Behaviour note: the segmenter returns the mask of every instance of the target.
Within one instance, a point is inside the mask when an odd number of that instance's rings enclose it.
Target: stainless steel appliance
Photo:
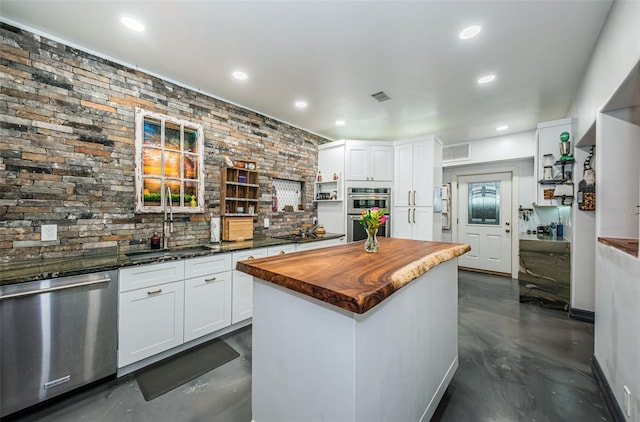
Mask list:
[[[369,209],[375,207],[384,208],[390,211],[391,203],[391,188],[351,187],[348,189],[347,201],[348,199],[347,210],[347,214],[360,214],[362,209]]]
[[[6,416],[95,381],[116,375],[117,369],[117,270],[0,286],[0,375],[0,416]]]
[[[378,236],[383,237],[391,237],[391,223],[392,219],[390,214],[391,206],[391,188],[349,187],[347,197],[347,242],[351,242],[366,239],[367,236],[363,226],[359,222],[362,210],[377,207],[387,209],[387,214],[388,218],[385,224],[378,229]]]

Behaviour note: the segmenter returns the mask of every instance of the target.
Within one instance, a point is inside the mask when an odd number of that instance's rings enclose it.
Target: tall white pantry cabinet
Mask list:
[[[392,220],[392,237],[420,240],[438,241],[442,239],[440,200],[440,188],[442,184],[442,142],[432,135],[422,139],[410,141],[399,141],[394,144],[394,174]]]

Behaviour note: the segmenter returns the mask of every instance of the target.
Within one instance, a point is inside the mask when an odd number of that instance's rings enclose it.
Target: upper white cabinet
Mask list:
[[[346,163],[346,179],[352,181],[393,181],[393,155],[394,151],[391,143],[376,141],[354,141],[348,140],[346,143],[345,153]]]
[[[392,198],[393,209],[391,214],[393,218],[393,237],[407,238],[419,240],[441,240],[441,223],[435,219],[440,219],[440,215],[433,209],[434,197],[437,193],[436,188],[442,185],[442,142],[433,135],[422,140],[402,142],[396,142],[394,156],[394,186]]]

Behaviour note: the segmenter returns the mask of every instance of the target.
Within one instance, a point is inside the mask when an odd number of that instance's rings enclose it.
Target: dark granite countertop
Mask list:
[[[568,238],[564,237],[559,238],[546,235],[547,236],[539,236],[535,234],[520,233],[519,238],[519,240],[545,241],[554,242],[569,242]]]
[[[4,263],[0,263],[0,286],[10,284],[95,272],[112,270],[128,266],[145,264],[225,253],[288,244],[304,243],[341,238],[344,234],[328,233],[321,237],[300,239],[296,240],[271,237],[265,237],[247,241],[214,243],[182,246],[165,250],[130,251],[118,254],[99,254],[79,256]]]

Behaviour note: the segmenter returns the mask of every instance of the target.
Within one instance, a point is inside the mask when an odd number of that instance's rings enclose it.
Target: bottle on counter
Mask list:
[[[155,234],[150,238],[150,249],[160,249],[161,240],[157,233],[153,233]]]
[[[556,228],[557,238],[560,239],[563,237],[563,224],[560,222],[558,222],[556,226]]]
[[[278,212],[278,205],[277,192],[275,188],[276,187],[273,187],[272,194],[272,212]]]

